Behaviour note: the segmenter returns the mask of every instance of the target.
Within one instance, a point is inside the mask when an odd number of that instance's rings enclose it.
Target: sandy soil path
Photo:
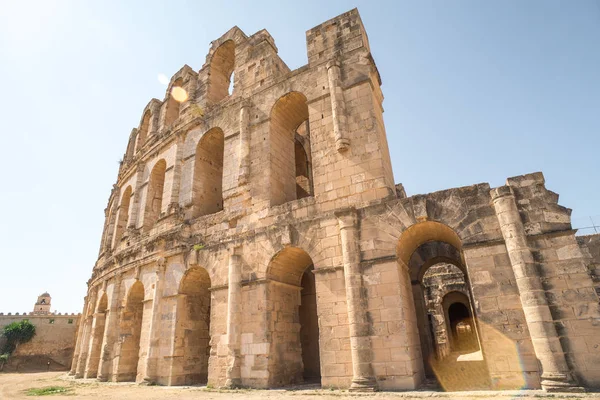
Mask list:
[[[0,373],[0,399],[35,399],[25,394],[27,389],[54,386],[64,386],[72,389],[68,395],[55,395],[42,397],[54,400],[63,399],[71,400],[76,399],[163,400],[178,399],[189,400],[207,399],[223,400],[227,399],[268,400],[286,398],[293,400],[321,399],[326,400],[337,400],[346,398],[384,400],[413,398],[418,399],[434,397],[469,400],[474,399],[491,398],[512,399],[516,398],[525,399],[554,398],[600,399],[600,393],[592,393],[568,395],[562,394],[553,395],[538,391],[474,392],[456,392],[452,393],[434,392],[381,392],[369,394],[357,393],[350,393],[346,391],[321,389],[295,390],[239,390],[235,391],[207,389],[203,387],[177,387],[141,386],[129,383],[100,383],[93,380],[75,380],[62,372],[45,372],[43,373]]]

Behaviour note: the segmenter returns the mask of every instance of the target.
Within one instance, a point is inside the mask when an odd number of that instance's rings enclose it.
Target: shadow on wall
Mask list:
[[[35,373],[49,371],[68,371],[70,367],[56,360],[58,359],[62,361],[72,358],[73,348],[70,349],[66,349],[59,354],[51,357],[39,355],[34,355],[30,356],[24,355],[12,355],[1,371],[4,372]]]

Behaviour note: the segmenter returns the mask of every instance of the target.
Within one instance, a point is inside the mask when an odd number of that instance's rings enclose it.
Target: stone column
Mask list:
[[[107,233],[105,237],[105,250],[112,249],[113,239],[115,233],[116,227],[116,221],[118,206],[119,206],[120,190],[117,185],[113,185],[113,189],[114,197],[112,205],[111,211],[109,211],[109,217],[108,222]]]
[[[156,371],[158,362],[157,358],[160,342],[159,344],[160,338],[159,334],[160,328],[159,323],[161,310],[160,309],[160,300],[162,296],[166,263],[166,259],[162,257],[157,261],[157,267],[154,286],[152,310],[149,329],[149,346],[147,358],[146,360],[143,381],[147,383],[153,383],[157,375]]]
[[[142,186],[144,171],[145,167],[145,163],[140,162],[137,164],[136,177],[136,184],[133,199],[133,204],[127,225],[128,230],[135,229],[138,225],[139,213],[141,212],[140,207],[141,206]]]
[[[112,363],[114,355],[114,346],[118,336],[120,307],[119,306],[121,299],[121,275],[116,275],[109,307],[106,314],[105,327],[102,343],[100,360],[99,361],[97,379],[100,381],[107,381],[109,376],[112,375]]]
[[[92,328],[93,322],[93,317],[95,310],[97,298],[97,292],[90,288],[88,291],[88,301],[87,308],[85,311],[85,323],[81,345],[75,375],[76,378],[83,378],[88,357],[91,339],[93,332]]]
[[[352,384],[349,390],[360,391],[372,391],[376,389],[376,382],[371,365],[372,353],[370,339],[370,324],[367,317],[367,300],[364,294],[360,262],[360,251],[358,245],[357,216],[356,210],[352,209],[336,213],[340,231],[348,316],[353,374]]]
[[[77,364],[75,372],[75,378],[82,378],[84,375],[84,371],[86,363],[88,356],[89,342],[90,342],[92,319],[92,315],[85,317],[84,324],[81,347],[80,348],[80,353],[78,357]]]
[[[173,183],[171,189],[170,199],[168,207],[168,214],[179,211],[179,197],[181,182],[181,176],[182,164],[183,152],[185,141],[185,134],[179,133],[177,137],[176,150],[175,160],[173,170]]]
[[[327,63],[328,82],[329,86],[332,112],[332,118],[337,151],[343,152],[347,150],[350,144],[349,139],[345,137],[347,126],[346,108],[343,91],[341,84],[341,64],[339,60],[333,59]]]
[[[98,335],[99,331],[104,331],[104,325],[105,311],[97,311],[93,313],[93,317],[89,333],[89,344],[87,356],[83,373],[83,378],[95,378],[97,374],[98,358],[95,359],[98,348],[102,345],[103,334]]]
[[[243,185],[248,183],[250,172],[250,126],[249,128],[250,120],[250,104],[247,102],[243,102],[240,111],[239,127],[240,135],[240,160],[238,180],[238,185]]]
[[[228,349],[225,387],[239,387],[241,384],[241,373],[240,366],[241,362],[240,345],[241,331],[242,293],[241,276],[242,278],[242,265],[241,256],[237,253],[235,248],[229,258],[228,283],[227,330],[227,343]]]
[[[540,277],[527,241],[525,230],[519,213],[512,188],[508,186],[502,186],[491,191],[492,200],[502,233],[515,277],[526,321],[536,355],[542,367],[541,384],[543,389],[547,391],[571,391],[578,389],[573,385],[563,351],[554,324],[553,318],[550,311]]]
[[[68,375],[75,375],[80,354],[82,343],[84,339],[85,314],[87,314],[88,298],[87,295],[84,299],[84,305],[82,315],[81,313],[78,321],[79,325],[77,331],[77,335],[76,344],[73,357],[72,362],[71,368]]]

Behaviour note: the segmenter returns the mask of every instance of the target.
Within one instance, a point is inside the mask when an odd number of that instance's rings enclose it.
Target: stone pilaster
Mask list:
[[[84,340],[85,314],[86,315],[88,304],[88,298],[87,295],[84,299],[84,303],[83,312],[79,321],[76,344],[73,357],[72,362],[71,368],[68,375],[75,375],[80,354],[82,343]]]
[[[85,367],[88,356],[89,345],[90,341],[92,320],[92,315],[82,318],[82,322],[84,323],[84,328],[82,334],[82,341],[80,349],[80,353],[77,360],[77,364],[75,372],[75,378],[83,378],[84,374]]]
[[[246,102],[243,102],[240,111],[239,127],[240,135],[240,160],[238,180],[238,185],[243,185],[249,182],[250,168],[250,104]]]
[[[349,139],[345,135],[347,127],[346,113],[346,109],[343,91],[341,84],[341,63],[336,58],[327,63],[328,81],[329,85],[333,124],[336,148],[340,152],[347,150],[350,144]]]
[[[512,188],[508,186],[502,186],[491,191],[492,200],[506,246],[516,281],[526,321],[536,356],[542,366],[541,385],[545,391],[568,391],[579,390],[573,384],[561,345],[557,334],[541,280],[530,249],[528,245],[525,230],[517,206]]]
[[[371,364],[372,356],[370,337],[370,324],[367,317],[367,300],[364,294],[362,276],[360,266],[360,252],[358,244],[357,210],[351,209],[336,213],[340,231],[348,316],[353,372],[352,384],[349,390],[360,391],[371,391],[376,389],[376,382]]]
[[[99,360],[97,380],[101,381],[107,381],[108,377],[112,375],[112,371],[114,354],[114,346],[118,337],[119,319],[119,306],[121,298],[121,275],[117,275],[114,279],[115,279],[114,285],[108,311],[106,312],[105,328],[102,343],[100,361]]]
[[[155,275],[155,279],[153,295],[152,311],[150,320],[149,333],[149,344],[148,355],[145,364],[145,368],[143,382],[147,383],[151,383],[155,381],[157,374],[157,367],[158,361],[157,356],[160,344],[160,340],[159,333],[160,329],[159,325],[160,317],[160,301],[163,291],[166,262],[165,258],[161,257],[157,262],[157,269]]]
[[[138,226],[138,222],[141,204],[142,189],[141,187],[143,180],[144,171],[145,167],[145,163],[140,162],[137,164],[136,179],[136,184],[133,199],[133,204],[127,225],[127,229],[134,229]]]
[[[181,133],[182,134],[178,134],[176,146],[175,163],[174,161],[172,184],[169,204],[168,207],[168,213],[170,214],[179,210],[179,197],[181,181],[181,176],[183,152],[185,141],[185,135]]]
[[[242,304],[242,287],[241,283],[242,279],[242,263],[241,256],[237,253],[235,248],[229,258],[228,285],[227,327],[227,343],[228,349],[225,387],[239,387],[241,384],[241,355],[240,346],[241,330],[242,326],[241,322]]]
[[[83,376],[85,378],[95,378],[97,374],[98,361],[97,354],[98,347],[102,345],[103,334],[98,335],[99,331],[104,331],[104,325],[105,311],[97,311],[93,313],[93,318],[89,335],[89,345]]]

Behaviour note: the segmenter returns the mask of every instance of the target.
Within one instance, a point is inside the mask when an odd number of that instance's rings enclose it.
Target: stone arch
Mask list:
[[[313,261],[308,253],[302,249],[295,247],[286,247],[273,256],[267,269],[267,278],[269,283],[267,295],[268,308],[276,310],[275,314],[267,313],[267,322],[272,329],[269,333],[271,338],[269,358],[269,368],[271,372],[268,385],[279,386],[306,381],[320,382],[320,365],[319,334],[315,278],[312,272],[314,268]]]
[[[278,99],[273,106],[270,113],[269,141],[271,206],[278,205],[297,199],[297,192],[296,150],[295,141],[298,128],[308,129],[307,122],[309,115],[306,96],[299,92],[289,92]],[[311,135],[307,131],[306,136]]]
[[[305,135],[296,133],[294,142],[295,148],[295,153],[294,157],[295,161],[296,189],[296,198],[299,199],[312,196],[314,195],[312,175],[312,162],[310,154],[310,138],[308,137],[309,129],[309,121],[307,120],[302,124],[300,126]]]
[[[129,161],[133,158],[135,150],[137,139],[138,130],[137,128],[133,128],[130,134],[125,154],[124,161]]]
[[[193,196],[193,217],[211,214],[219,211],[223,209],[223,175],[224,153],[224,132],[219,128],[212,128],[202,136],[196,147],[193,181],[192,198]]]
[[[173,81],[169,88],[166,104],[165,113],[164,123],[165,127],[169,127],[179,118],[180,110],[180,105],[182,101],[186,101],[176,92],[179,90],[183,90],[183,77],[179,77]]]
[[[95,378],[98,374],[98,370],[103,340],[105,331],[106,315],[108,311],[108,299],[107,294],[105,291],[99,299],[95,312],[94,318],[95,318],[92,334],[92,343],[86,369],[85,376],[87,378]]]
[[[166,168],[166,161],[162,159],[155,163],[150,175],[147,187],[147,194],[146,198],[144,219],[143,226],[143,231],[146,232],[150,230],[156,223],[160,216],[162,208],[163,196]]]
[[[210,63],[208,86],[207,95],[207,100],[212,104],[217,103],[229,96],[229,89],[232,77],[235,67],[235,41],[230,39],[225,41],[216,49],[212,55]]]
[[[210,341],[211,297],[211,280],[207,270],[198,266],[187,269],[179,284],[176,312],[176,323],[173,347],[172,384],[177,385],[187,385],[207,382],[209,361],[211,352]]]
[[[410,259],[417,248],[425,243],[434,241],[446,243],[454,247],[457,251],[462,251],[462,242],[459,236],[453,229],[442,223],[434,221],[426,221],[411,225],[407,229],[403,231],[397,243],[396,251],[399,262],[408,268]]]
[[[145,291],[144,286],[141,281],[136,280],[130,288],[126,298],[125,306],[121,314],[119,324],[119,331],[121,340],[117,371],[117,381],[136,381],[138,367],[140,348],[140,343],[144,306]]]
[[[150,128],[152,117],[152,113],[150,110],[146,110],[143,115],[142,120],[140,124],[140,128],[138,130],[137,139],[135,149],[135,153],[139,152],[146,142]]]
[[[452,350],[464,352],[475,351],[479,350],[479,347],[476,335],[476,329],[470,300],[467,294],[460,291],[450,291],[442,298],[442,306],[444,313],[449,339]],[[461,339],[457,334],[457,325],[462,322],[467,323],[469,330],[466,336]],[[451,309],[457,305],[461,305],[463,307],[456,307],[456,312]]]
[[[449,263],[459,268],[464,275],[465,283],[468,279],[468,273],[466,269],[462,252],[462,241],[457,232],[445,224],[435,221],[424,221],[412,225],[403,231],[398,241],[396,249],[399,268],[407,271],[411,279],[411,288],[418,329],[426,377],[435,378],[434,365],[438,365],[439,357],[448,355],[448,349],[440,347],[440,341],[435,336],[441,321],[434,320],[434,316],[430,312],[428,302],[423,282],[423,278],[428,268],[441,263]]]
[[[117,248],[121,240],[126,229],[129,218],[129,213],[130,205],[132,194],[132,188],[129,184],[122,195],[118,212],[116,231],[115,236],[114,243],[114,247]]]

